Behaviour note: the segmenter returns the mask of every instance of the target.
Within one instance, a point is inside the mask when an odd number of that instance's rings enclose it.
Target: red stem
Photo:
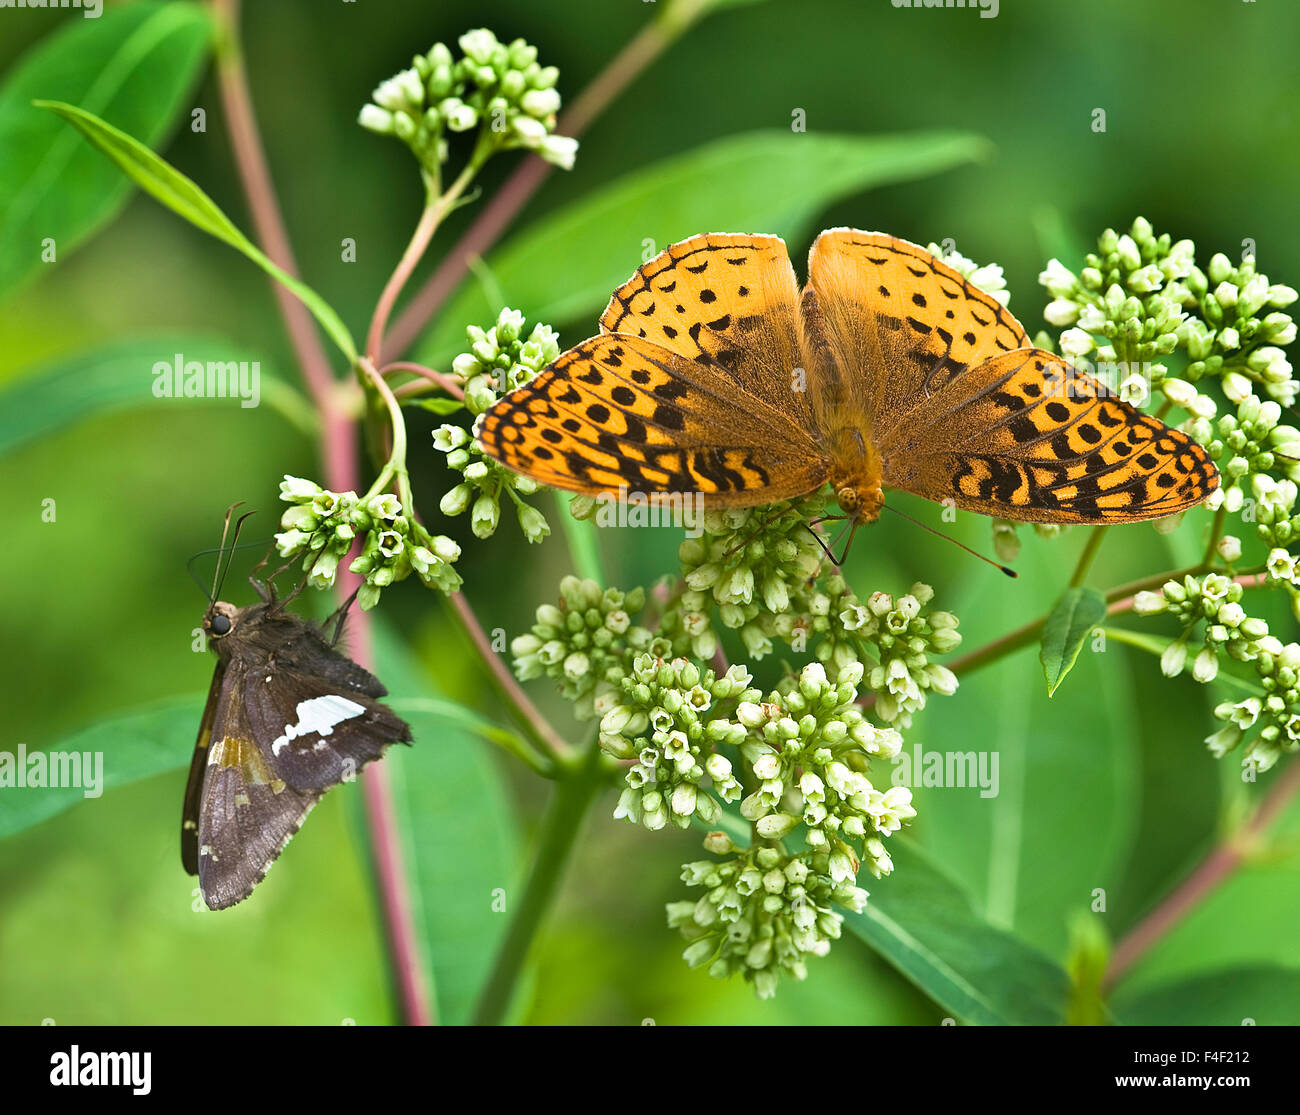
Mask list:
[[[381,347],[381,361],[388,362],[408,349],[428,322],[463,279],[471,259],[482,256],[496,241],[555,168],[536,155],[526,156],[464,234],[398,316]],[[559,118],[556,133],[579,137],[611,102],[657,57],[672,39],[654,19],[632,38]]]
[[[1117,944],[1102,986],[1109,989],[1137,962],[1216,888],[1241,866],[1261,836],[1278,817],[1300,789],[1300,761],[1293,761],[1278,778],[1245,827],[1215,847],[1188,877]]]
[[[433,1022],[431,997],[419,954],[408,881],[395,825],[390,782],[384,766],[375,763],[361,777],[372,851],[388,936],[391,962],[405,1021],[416,1026]],[[296,266],[257,129],[238,39],[239,0],[212,0],[221,35],[218,74],[235,161],[263,249],[279,267],[296,276]],[[305,380],[323,420],[322,453],[326,483],[333,491],[359,491],[356,426],[345,410],[327,358],[307,309],[277,283],[272,284]],[[369,616],[358,609],[349,628],[352,657],[365,668],[373,667]],[[348,599],[360,580],[343,565],[336,587],[341,601]]]

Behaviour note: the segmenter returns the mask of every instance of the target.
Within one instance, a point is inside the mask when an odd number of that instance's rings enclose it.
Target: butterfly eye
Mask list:
[[[228,633],[231,629],[232,625],[229,617],[222,614],[217,614],[211,620],[209,624],[209,631],[214,636],[222,636]]]

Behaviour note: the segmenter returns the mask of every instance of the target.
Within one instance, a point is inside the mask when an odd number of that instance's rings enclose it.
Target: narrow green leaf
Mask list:
[[[1049,696],[1053,695],[1065,677],[1074,666],[1084,642],[1095,628],[1105,620],[1107,606],[1104,596],[1096,589],[1084,586],[1067,588],[1054,606],[1043,632],[1040,655]]]
[[[415,742],[411,748],[391,748],[387,758],[418,901],[416,916],[433,977],[440,1023],[455,1024],[467,1022],[518,894],[514,886],[519,862],[519,847],[508,796],[486,746],[473,736],[501,730],[471,711],[434,694],[432,683],[413,661],[413,652],[381,624],[375,625],[376,672],[395,695],[390,704],[411,723]]]
[[[172,699],[126,714],[109,717],[53,744],[49,751],[80,754],[83,771],[100,766],[103,778],[99,793],[189,765],[204,705],[201,695]],[[87,799],[86,784],[90,780],[82,773],[82,787],[65,786],[50,788],[0,786],[0,838],[9,836],[56,815]],[[177,826],[183,785],[177,784]],[[84,760],[87,754],[92,757],[89,768]],[[35,749],[28,748],[29,761]]]
[[[959,888],[942,874],[911,841],[895,837],[889,842],[895,873],[871,886],[871,896],[862,914],[845,913],[846,925],[958,1021],[983,1025],[1053,1025],[1062,1023],[1070,987],[1065,972],[1045,956],[1010,933],[989,924],[976,914]]]
[[[263,364],[257,355],[226,340],[208,336],[161,335],[105,343],[92,350],[61,357],[0,387],[0,456],[91,417],[137,407],[172,407],[203,402],[239,408],[239,398],[209,399],[158,398],[154,393],[156,364],[173,365],[179,353],[185,362],[258,364],[261,402],[282,411],[307,433],[314,432],[315,414],[307,400]]]
[[[82,109],[62,102],[35,101],[36,106],[57,113],[77,128],[85,138],[150,195],[197,227],[241,252],[299,298],[352,364],[357,356],[355,344],[347,328],[329,304],[308,286],[280,269],[244,235],[200,187],[134,138]]]
[[[443,397],[436,397],[432,398],[414,400],[417,405],[438,415],[449,415],[464,409],[464,403],[458,399]]]
[[[675,241],[703,232],[764,232],[784,236],[793,246],[807,234],[815,217],[830,203],[877,185],[927,176],[979,158],[988,149],[985,141],[966,133],[919,133],[874,137],[763,132],[726,138],[634,171],[538,222],[487,258],[508,305],[521,309],[529,319],[559,324],[593,318],[649,251],[660,251]],[[492,321],[500,308],[472,280],[457,292],[418,347],[422,363],[444,367],[464,346],[466,325]]]
[[[1182,978],[1133,992],[1120,988],[1113,998],[1113,1008],[1118,1021],[1127,1025],[1154,1026],[1242,1026],[1248,1019],[1256,1025],[1296,1026],[1300,1021],[1300,969],[1272,964],[1252,964],[1190,974]]]
[[[0,88],[0,294],[6,294],[47,264],[42,261],[42,241],[54,240],[58,261],[62,261],[121,210],[130,188],[127,183],[56,120],[32,107],[33,98],[42,98],[78,103],[152,145],[163,139],[181,115],[211,47],[211,27],[206,9],[194,3],[140,3],[105,11],[101,19],[69,19],[24,55]]]

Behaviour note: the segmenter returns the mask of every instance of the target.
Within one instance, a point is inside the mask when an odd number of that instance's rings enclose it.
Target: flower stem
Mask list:
[[[473,1020],[475,1025],[498,1025],[504,1021],[529,950],[545,915],[552,904],[580,831],[586,812],[604,783],[599,747],[593,742],[575,763],[569,763],[557,783],[540,831],[535,859],[522,896],[509,925],[478,1003]]]
[[[381,353],[387,361],[406,351],[463,279],[471,261],[486,254],[555,168],[536,155],[526,156],[394,322]],[[668,25],[661,19],[651,20],[632,38],[559,118],[556,133],[577,137],[693,22],[694,17]]]
[[[455,591],[446,598],[453,615],[487,667],[499,692],[514,709],[533,742],[539,746],[549,758],[557,762],[572,761],[572,748],[555,730],[527,696],[498,653],[493,650],[491,642],[463,593]]]
[[[413,501],[406,462],[407,438],[405,423],[398,400],[384,378],[375,368],[369,358],[363,357],[358,362],[360,372],[384,401],[389,413],[392,438],[392,447],[387,461],[364,498],[368,498],[384,491],[388,484],[395,479],[403,509],[408,515],[414,512]]]
[[[425,383],[415,382],[403,385],[395,390],[395,394],[399,397],[409,396],[428,390],[429,385],[439,388],[451,397],[460,400],[464,399],[464,390],[462,384],[454,377],[436,371],[418,363],[399,361],[391,363],[380,369],[380,373],[385,376],[395,372],[407,372],[421,378]]]
[[[1263,835],[1300,790],[1300,761],[1293,761],[1277,779],[1248,823],[1240,830],[1219,843],[1201,862],[1185,880],[1119,941],[1113,953],[1102,988],[1109,991],[1131,968],[1184,919],[1219,885],[1238,869],[1256,848]]]
[[[1110,527],[1104,526],[1092,528],[1087,542],[1079,558],[1069,584],[1071,588],[1080,586],[1085,579],[1092,563]]]
[[[420,961],[409,882],[397,836],[391,788],[385,767],[374,763],[361,776],[370,845],[387,934],[389,960],[403,1019],[410,1025],[430,1024],[434,1018],[429,984]],[[258,134],[239,41],[239,0],[212,0],[219,31],[217,69],[233,154],[263,250],[285,272],[297,275],[294,258]],[[350,491],[358,488],[357,431],[308,311],[277,282],[272,285],[305,381],[322,420],[321,456],[327,485],[334,491]],[[362,667],[372,667],[369,616],[364,611],[355,616],[350,629],[353,659]],[[336,583],[340,601],[347,599],[360,581],[343,567]]]
[[[481,164],[481,159],[472,158],[449,188],[439,196],[429,198],[410,241],[378,300],[367,335],[366,353],[373,364],[378,364],[386,326],[398,296],[425,252],[441,222],[470,183]]]
[[[1220,506],[1215,515],[1211,528],[1208,542],[1203,560],[1203,565],[1208,567],[1215,555],[1217,546],[1223,532],[1227,514],[1226,504]]]

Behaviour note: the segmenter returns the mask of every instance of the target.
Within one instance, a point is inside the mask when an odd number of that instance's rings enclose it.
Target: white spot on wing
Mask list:
[[[272,743],[272,754],[277,757],[290,741],[301,736],[314,732],[323,737],[330,735],[337,724],[364,714],[365,710],[363,706],[339,695],[326,695],[298,703],[296,710],[298,723],[286,725],[283,733]]]

